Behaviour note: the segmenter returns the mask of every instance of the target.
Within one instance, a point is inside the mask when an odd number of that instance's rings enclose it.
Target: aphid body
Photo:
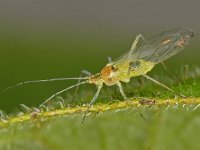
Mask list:
[[[155,65],[166,60],[180,51],[186,46],[187,46],[188,42],[194,34],[192,30],[188,28],[176,28],[170,30],[159,33],[153,36],[148,39],[144,39],[142,35],[139,34],[132,45],[131,49],[115,61],[109,63],[102,69],[100,73],[93,75],[88,78],[88,82],[96,85],[101,88],[104,82],[107,86],[118,85],[121,89],[120,91],[123,97],[126,98],[121,86],[120,82],[125,82],[125,83],[129,82],[132,77],[138,76],[142,75],[171,91],[171,89],[146,75],[146,73],[152,70]],[[139,42],[140,38],[142,41]]]

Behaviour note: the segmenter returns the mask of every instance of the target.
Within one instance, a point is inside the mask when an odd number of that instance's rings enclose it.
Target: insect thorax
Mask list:
[[[119,81],[118,77],[117,73],[118,75],[118,68],[117,68],[110,64],[107,65],[102,69],[100,74],[101,78],[106,85],[111,86],[115,84]]]
[[[109,86],[113,85],[120,81],[125,82],[129,82],[131,77],[133,77],[145,74],[153,68],[155,64],[152,62],[145,61],[143,60],[138,60],[134,61],[132,60],[128,60],[117,64],[109,64],[104,67],[101,71],[100,75],[104,83]]]

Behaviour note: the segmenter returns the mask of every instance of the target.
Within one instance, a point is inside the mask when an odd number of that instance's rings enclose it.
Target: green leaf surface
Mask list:
[[[102,97],[91,107],[84,123],[81,123],[84,115],[87,110],[87,105],[71,105],[65,106],[61,103],[57,103],[40,109],[33,108],[29,108],[24,105],[23,106],[24,111],[13,115],[6,115],[1,111],[0,132],[0,149],[5,150],[13,149],[14,150],[33,150],[37,149],[40,150],[93,149],[107,149],[111,150],[142,149],[155,150],[182,149],[200,149],[199,137],[200,133],[200,94],[199,90],[200,88],[199,69],[196,69],[188,74],[184,74],[176,78],[171,79],[172,87],[175,92],[187,96],[185,97],[175,96],[169,92],[158,87],[158,86],[145,81],[146,87],[142,89],[139,78],[134,81],[137,91],[131,94],[129,87],[125,87],[125,91],[130,98],[135,93],[135,98],[131,98],[127,101],[115,99],[109,102]],[[164,81],[169,80],[165,77],[163,77]],[[110,92],[105,89],[104,92]]]

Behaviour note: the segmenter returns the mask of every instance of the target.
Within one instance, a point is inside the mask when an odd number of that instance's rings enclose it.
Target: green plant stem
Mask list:
[[[117,101],[110,104],[96,104],[91,107],[89,111],[89,112],[96,113],[100,113],[102,112],[115,110],[129,108],[147,108],[147,106],[151,106],[155,108],[164,107],[175,106],[182,105],[184,108],[184,105],[193,105],[194,103],[195,107],[194,106],[193,110],[197,109],[200,105],[200,98],[188,98],[168,99],[159,99],[151,100],[145,99],[143,100],[134,98],[128,101]],[[21,116],[8,117],[8,119],[2,119],[0,122],[0,127],[3,127],[17,123],[21,123],[29,121],[40,120],[44,120],[50,118],[54,118],[52,117],[67,115],[79,113],[85,113],[87,110],[87,105],[82,105],[84,106],[67,107],[49,111],[45,111],[41,110],[38,112],[30,112],[25,114],[19,115]]]

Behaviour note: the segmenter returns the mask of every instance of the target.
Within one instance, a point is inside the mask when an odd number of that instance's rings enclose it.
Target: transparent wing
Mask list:
[[[174,29],[168,30],[157,34],[145,40],[140,40],[140,41],[137,45],[137,47],[133,50],[129,50],[131,51],[127,52],[119,58],[114,61],[113,64],[115,64],[123,62],[123,61],[127,61],[127,59],[130,59],[130,61],[135,61],[141,59],[145,61],[148,61],[156,63],[155,64],[163,61],[174,55],[179,52],[186,46],[188,45],[188,42],[194,34],[192,30],[188,28],[176,28]]]

